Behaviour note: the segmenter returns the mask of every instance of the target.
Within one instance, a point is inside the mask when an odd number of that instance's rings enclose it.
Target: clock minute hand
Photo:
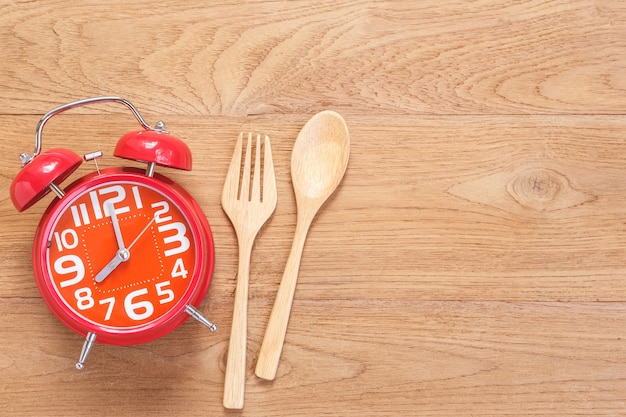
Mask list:
[[[126,249],[124,244],[118,219],[112,203],[105,204],[105,208],[110,214],[111,219],[113,226],[118,247],[119,250]]]

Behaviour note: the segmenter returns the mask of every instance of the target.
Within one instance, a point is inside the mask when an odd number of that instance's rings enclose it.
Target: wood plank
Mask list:
[[[397,114],[418,113],[453,114],[604,113],[623,114],[626,107],[626,17],[622,1],[566,0],[524,3],[481,0],[476,2],[450,1],[415,1],[374,2],[370,1],[276,2],[271,1],[237,2],[127,2],[118,0],[110,2],[38,2],[37,8],[27,2],[6,2],[1,6],[0,24],[4,58],[0,64],[0,107],[8,114],[40,114],[57,105],[84,97],[108,94],[123,95],[154,113],[243,115],[287,113],[312,113],[326,106],[345,112]]]
[[[351,117],[347,118],[352,137],[352,152],[345,180],[313,224],[303,256],[297,296],[313,299],[344,299],[347,293],[361,300],[625,301],[626,237],[624,222],[626,215],[626,143],[622,138],[626,125],[623,118],[610,116],[406,117]],[[218,201],[238,131],[267,131],[272,140],[279,198],[276,213],[261,233],[253,253],[252,273],[264,276],[261,281],[251,278],[250,297],[272,298],[282,275],[295,225],[295,205],[289,174],[291,146],[307,116],[240,118],[171,117],[169,124],[171,131],[186,140],[197,157],[193,172],[163,171],[192,191],[213,227],[218,257],[213,296],[232,297],[237,256],[234,232]],[[51,197],[24,213],[16,213],[8,198],[8,185],[20,166],[9,157],[0,164],[2,187],[0,219],[10,233],[0,243],[3,269],[9,272],[0,294],[6,296],[22,295],[25,288],[35,297],[30,268],[30,246],[36,225]],[[122,116],[109,117],[105,128],[99,116],[73,116],[61,117],[46,135],[45,147],[65,146],[83,154],[94,150],[94,142],[101,142],[106,156],[99,164],[106,166],[123,163],[111,156],[116,138],[134,126]],[[0,152],[7,155],[30,149],[29,117],[2,117],[0,123],[8,127],[8,137],[21,138],[19,151],[14,143],[2,142]],[[76,177],[95,168],[84,163]]]
[[[277,378],[274,383],[261,382],[252,373],[267,318],[259,312],[271,309],[270,303],[252,303],[248,352],[246,408],[240,415],[356,415],[387,416],[391,410],[398,415],[618,415],[623,411],[626,382],[626,303],[535,303],[406,301],[393,303],[347,297],[343,300],[297,300]],[[5,323],[0,329],[3,346],[0,361],[2,372],[0,406],[1,415],[60,416],[69,413],[102,415],[135,416],[139,414],[172,414],[184,409],[188,416],[231,415],[221,404],[228,331],[222,330],[214,336],[196,323],[187,322],[177,331],[153,343],[132,347],[96,346],[84,373],[72,371],[82,340],[60,325],[38,300],[0,299],[0,315]],[[231,302],[211,303],[210,310],[222,318],[230,314]]]

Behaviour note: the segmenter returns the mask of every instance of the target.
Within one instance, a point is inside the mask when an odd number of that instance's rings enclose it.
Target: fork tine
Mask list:
[[[235,148],[227,174],[224,186],[224,191],[222,197],[222,201],[229,201],[232,195],[237,200],[239,185],[239,181],[241,166],[242,142],[243,132],[241,132],[238,137]]]
[[[252,133],[248,133],[248,138],[246,146],[246,152],[244,162],[244,166],[241,181],[241,187],[239,197],[239,199],[247,201],[249,200],[250,186],[251,162],[251,151]]]
[[[277,198],[275,175],[270,142],[269,136],[265,134],[264,143],[264,162],[263,185],[263,202],[275,206]]]
[[[260,177],[261,175],[260,170],[261,160],[260,156],[261,140],[261,135],[257,133],[256,144],[255,159],[252,189],[251,197],[251,201],[261,201]]]

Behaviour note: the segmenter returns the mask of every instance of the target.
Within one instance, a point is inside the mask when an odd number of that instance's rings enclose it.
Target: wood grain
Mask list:
[[[311,113],[330,107],[344,114],[349,111],[392,114],[530,114],[534,113],[621,114],[625,106],[626,12],[621,1],[564,0],[526,3],[493,0],[426,2],[400,1],[291,1],[213,2],[210,7],[201,2],[128,2],[116,0],[105,3],[44,1],[34,6],[27,2],[3,3],[0,20],[5,48],[0,78],[12,81],[5,83],[0,105],[7,114],[41,114],[60,102],[112,92],[144,104],[144,108],[157,113],[235,115]]]
[[[618,0],[493,1],[321,1],[109,2],[52,0],[35,2],[7,1],[0,3],[0,127],[0,416],[147,415],[361,416],[416,415],[528,416],[623,415],[626,408],[626,117],[626,6]],[[130,348],[96,344],[83,373],[73,370],[83,340],[59,323],[41,301],[30,267],[32,238],[50,196],[22,214],[14,211],[8,189],[19,168],[18,153],[32,150],[36,124],[43,113],[64,102],[101,94],[121,95],[135,104],[150,123],[163,118],[171,132],[191,146],[194,171],[159,170],[189,190],[204,210],[214,234],[217,257],[212,286],[199,309],[220,326],[217,335],[190,321],[163,339]],[[343,183],[314,222],[306,241],[287,335],[276,380],[271,383],[255,378],[253,370],[290,247],[297,216],[288,166],[295,137],[312,114],[328,108],[343,114],[351,135],[351,156]],[[255,242],[250,273],[245,409],[237,413],[222,408],[223,385],[237,271],[237,239],[220,205],[220,197],[235,141],[240,131],[264,132],[271,137],[278,192],[277,210]],[[43,148],[66,147],[80,154],[103,149],[102,166],[121,165],[112,154],[117,138],[138,126],[123,108],[105,105],[67,112],[47,123]],[[86,162],[64,185],[94,169]]]

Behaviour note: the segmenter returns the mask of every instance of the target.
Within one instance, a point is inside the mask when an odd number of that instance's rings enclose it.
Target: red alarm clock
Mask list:
[[[34,155],[20,154],[22,168],[12,183],[10,193],[14,205],[20,213],[52,191],[56,196],[42,217],[36,232],[33,245],[33,266],[36,282],[43,298],[50,309],[67,327],[86,337],[76,368],[81,369],[95,341],[117,345],[129,345],[147,342],[168,334],[191,316],[215,331],[217,327],[205,318],[197,309],[209,287],[214,265],[214,246],[209,224],[199,205],[187,191],[170,179],[155,172],[155,165],[191,171],[191,152],[184,142],[170,135],[161,121],[151,128],[129,101],[118,97],[97,97],[74,102],[55,108],[42,117],[37,128]],[[44,125],[53,116],[72,108],[99,102],[114,102],[126,105],[144,129],[128,133],[118,140],[113,156],[147,163],[147,169],[124,167],[98,169],[96,158],[103,156],[100,151],[90,152],[82,158],[70,150],[58,148],[41,153],[41,138]],[[62,183],[84,160],[95,160],[96,170],[63,188]]]

